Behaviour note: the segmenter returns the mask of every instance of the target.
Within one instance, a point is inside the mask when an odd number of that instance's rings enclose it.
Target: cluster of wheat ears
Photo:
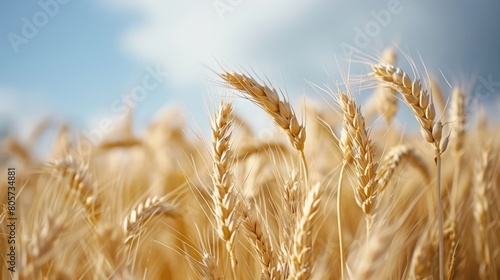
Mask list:
[[[363,108],[347,80],[334,90],[326,89],[328,107],[307,101],[298,115],[283,93],[251,75],[222,70],[216,79],[228,90],[227,95],[248,100],[269,115],[281,132],[270,140],[257,137],[246,119],[234,111],[234,100],[225,96],[211,118],[211,137],[189,137],[189,130],[175,111],[155,120],[140,137],[131,130],[131,112],[122,128],[93,147],[83,146],[78,135],[67,126],[61,126],[48,160],[41,163],[33,154],[33,145],[10,137],[3,140],[1,167],[17,167],[17,264],[15,273],[9,272],[4,261],[0,267],[1,278],[38,279],[498,279],[500,255],[500,196],[499,142],[492,126],[483,115],[472,120],[466,113],[467,90],[458,86],[446,93],[436,84],[421,77],[411,63],[411,73],[396,67],[396,54],[388,49],[377,63],[370,63],[372,73],[362,78],[365,89],[374,89],[372,102]],[[398,108],[403,103],[414,115],[421,133],[407,132],[393,124]],[[7,252],[6,197],[7,182],[1,181],[0,252]]]

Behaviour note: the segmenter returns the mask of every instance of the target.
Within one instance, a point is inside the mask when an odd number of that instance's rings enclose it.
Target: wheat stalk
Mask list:
[[[340,174],[339,175],[337,193],[337,223],[338,235],[340,263],[341,279],[344,280],[344,257],[342,229],[342,223],[341,219],[342,215],[341,209],[342,181],[344,172],[347,165],[353,161],[352,148],[351,141],[346,128],[348,124],[347,116],[344,115],[344,125],[341,130],[341,136],[338,142],[343,157]]]
[[[436,189],[439,235],[439,279],[444,280],[444,255],[443,232],[443,223],[441,199],[441,155],[446,150],[449,140],[449,135],[442,140],[442,133],[443,125],[440,120],[434,123],[435,111],[430,94],[422,86],[420,80],[416,79],[412,81],[408,75],[401,69],[390,65],[371,65],[374,71],[374,75],[379,78],[387,84],[401,93],[404,100],[412,110],[421,127],[420,131],[425,140],[431,144],[434,148],[437,171]]]

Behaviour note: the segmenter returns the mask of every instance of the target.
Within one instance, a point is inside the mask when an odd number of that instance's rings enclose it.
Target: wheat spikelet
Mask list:
[[[343,112],[344,120],[343,126],[345,130],[351,146],[350,152],[355,162],[356,174],[358,179],[358,183],[355,189],[355,198],[358,205],[368,217],[370,219],[375,201],[378,194],[376,181],[377,163],[374,162],[374,153],[373,146],[369,138],[368,132],[365,125],[365,120],[359,109],[356,105],[354,99],[350,96],[340,91],[339,90],[338,103]],[[346,145],[344,154],[349,152],[348,146]],[[345,159],[350,156],[344,156]],[[368,226],[372,222],[368,222]]]
[[[379,186],[380,193],[384,190],[392,177],[396,169],[401,163],[405,159],[415,167],[424,177],[427,182],[430,176],[427,166],[422,158],[417,154],[415,150],[405,145],[400,145],[391,149],[391,150],[386,156],[378,169],[377,178],[376,180]]]
[[[180,211],[172,205],[165,202],[163,198],[158,198],[158,195],[151,198],[147,198],[144,202],[139,203],[134,209],[132,209],[123,222],[124,242],[125,244],[129,244],[139,235],[142,228],[152,217],[157,216],[163,215],[176,218],[181,215]]]
[[[237,197],[235,192],[235,188],[231,172],[231,166],[233,162],[233,157],[230,148],[230,142],[231,134],[230,130],[232,122],[232,106],[230,102],[222,104],[213,121],[212,128],[212,146],[214,163],[212,180],[214,185],[214,190],[212,194],[212,198],[214,205],[214,212],[217,224],[217,231],[220,239],[224,241],[232,263],[233,273],[237,263],[234,250],[236,233],[238,222],[238,214],[236,210],[237,202]]]
[[[273,119],[278,126],[282,128],[287,135],[290,142],[299,152],[303,151],[306,138],[306,132],[305,127],[300,124],[294,111],[288,101],[282,100],[276,90],[265,85],[261,85],[252,78],[245,75],[233,72],[226,72],[219,76],[226,82],[228,86],[239,91],[247,94],[251,100],[267,112]]]
[[[320,189],[321,185],[317,182],[311,189],[307,195],[295,230],[289,266],[290,272],[288,279],[309,279],[313,267],[314,261],[312,250],[314,249],[312,228],[315,222],[321,200],[321,194]]]

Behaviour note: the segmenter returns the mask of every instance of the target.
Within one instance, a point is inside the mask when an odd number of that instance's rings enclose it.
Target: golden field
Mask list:
[[[374,92],[370,102],[362,106],[356,90],[357,82],[343,81],[333,89],[324,89],[326,102],[321,106],[314,102],[290,104],[285,94],[263,79],[222,69],[216,78],[228,91],[228,96],[214,102],[213,112],[201,126],[210,126],[211,135],[192,134],[175,111],[151,122],[143,134],[135,134],[131,127],[133,115],[130,111],[122,128],[93,146],[82,145],[82,136],[69,126],[61,126],[47,158],[41,160],[34,156],[33,146],[44,127],[42,123],[28,144],[10,135],[2,141],[0,163],[2,175],[6,175],[9,167],[15,167],[16,272],[9,272],[6,253],[0,271],[3,278],[36,279],[438,279],[498,279],[500,263],[500,187],[498,127],[481,114],[474,118],[467,113],[466,100],[471,93],[458,85],[449,93],[413,69],[398,69],[394,52],[387,51],[379,62],[371,63],[371,74],[361,78],[363,88]],[[247,119],[236,112],[233,97],[254,103],[256,110],[263,110],[280,130],[271,140],[259,138]],[[10,252],[9,232],[8,180],[1,176],[0,252]],[[420,131],[405,131],[393,125],[397,110],[410,110]]]

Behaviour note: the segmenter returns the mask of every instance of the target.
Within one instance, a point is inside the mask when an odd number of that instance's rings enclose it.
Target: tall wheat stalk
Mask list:
[[[443,232],[443,224],[441,194],[441,155],[446,150],[449,140],[449,135],[442,140],[442,133],[443,125],[441,121],[433,122],[436,115],[431,95],[423,88],[420,80],[416,79],[412,81],[408,75],[401,69],[390,65],[371,65],[374,71],[373,74],[388,85],[401,93],[404,100],[413,112],[421,127],[420,131],[425,140],[431,144],[434,148],[437,173],[436,185],[438,225],[439,229],[439,256],[440,280],[444,280],[444,255]]]

